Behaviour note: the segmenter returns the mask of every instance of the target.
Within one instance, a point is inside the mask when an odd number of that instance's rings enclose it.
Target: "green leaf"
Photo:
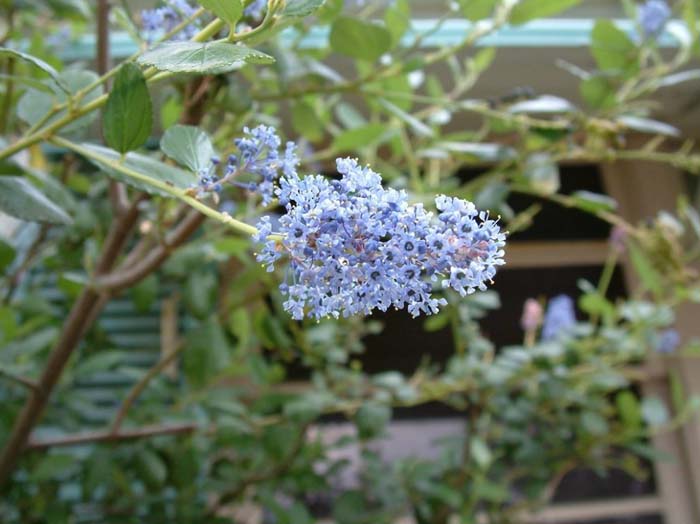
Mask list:
[[[392,412],[388,406],[374,402],[369,402],[362,405],[355,415],[355,423],[357,427],[359,437],[362,439],[370,439],[375,438],[381,435],[391,418]]]
[[[163,485],[167,477],[167,466],[161,457],[155,452],[149,449],[145,449],[138,453],[138,466],[143,480],[148,487],[155,489]]]
[[[498,3],[498,0],[460,0],[463,15],[470,21],[478,21],[490,17],[495,7]]]
[[[7,266],[12,263],[16,254],[14,247],[1,238],[0,240],[0,271],[4,271]]]
[[[605,418],[598,413],[591,411],[587,411],[582,414],[581,421],[584,430],[592,435],[601,436],[606,435],[610,429]]]
[[[392,35],[388,30],[380,26],[353,18],[344,16],[336,19],[332,26],[330,34],[330,45],[335,52],[361,60],[373,62],[390,49],[392,41]]]
[[[579,87],[582,97],[590,107],[598,109],[606,109],[615,105],[615,92],[608,79],[601,76],[590,76],[582,81]]]
[[[64,210],[48,198],[25,178],[12,176],[2,176],[0,180],[0,210],[10,215],[24,220],[57,224],[70,224],[73,220]]]
[[[663,400],[658,397],[647,397],[642,400],[641,409],[642,417],[647,424],[651,426],[659,426],[665,424],[669,419],[669,414],[666,406]]]
[[[580,190],[571,194],[572,204],[579,209],[592,213],[596,213],[606,211],[613,211],[617,206],[617,202],[612,198],[606,195],[591,192],[584,190]]]
[[[137,310],[142,313],[149,311],[157,297],[159,284],[158,279],[155,275],[151,275],[145,278],[130,290],[132,300]]]
[[[338,151],[347,151],[351,152],[363,147],[371,146],[378,142],[387,130],[385,124],[375,123],[371,123],[353,129],[349,129],[337,135],[333,141],[333,148]]]
[[[559,97],[550,95],[544,95],[530,100],[525,100],[511,105],[508,109],[509,113],[552,114],[567,113],[575,111],[576,107],[572,105],[569,101]]]
[[[324,4],[325,0],[288,0],[286,5],[282,13],[283,16],[288,17],[305,17],[314,13]]]
[[[386,9],[384,18],[386,27],[391,34],[393,44],[397,45],[410,26],[411,18],[411,12],[408,0],[396,0],[391,6]]]
[[[379,103],[390,113],[397,117],[409,126],[418,136],[429,137],[435,136],[433,130],[425,124],[412,115],[404,111],[394,104],[385,99],[379,99]]]
[[[635,45],[627,35],[615,25],[612,21],[603,19],[597,21],[591,33],[591,52],[599,68],[604,71],[613,72],[629,72],[633,70],[637,67],[637,50]]]
[[[470,448],[471,456],[479,467],[486,468],[491,464],[493,457],[490,449],[485,441],[475,435],[469,436],[470,442]]]
[[[533,19],[542,18],[553,16],[580,3],[580,0],[521,0],[515,6],[512,11],[509,20],[511,24],[516,25],[521,24]]]
[[[630,259],[643,287],[651,291],[658,296],[663,293],[663,286],[661,276],[641,249],[632,242],[628,242],[627,246]]]
[[[225,369],[229,362],[229,353],[230,349],[224,332],[216,318],[212,316],[198,326],[187,333],[187,346],[183,353],[183,369],[188,380],[196,387],[202,386],[217,376]]]
[[[199,318],[207,317],[214,308],[213,301],[215,293],[216,283],[216,276],[210,271],[195,271],[190,274],[185,283],[184,296],[185,303],[192,314]]]
[[[47,481],[54,481],[59,480],[65,476],[69,472],[74,470],[78,465],[74,456],[67,454],[50,454],[43,457],[36,466],[31,473],[32,480],[36,482]]]
[[[549,195],[556,193],[559,189],[560,185],[560,181],[559,170],[557,165],[547,153],[536,153],[529,156],[526,160],[524,168],[524,175],[529,181],[532,188],[540,194]]]
[[[167,42],[143,54],[137,61],[141,64],[155,67],[160,70],[180,73],[221,74],[238,69],[247,63],[266,64],[275,62],[273,57],[259,51],[237,44],[225,42],[212,42],[202,43],[186,41],[187,42]]]
[[[635,395],[630,391],[625,390],[617,394],[615,398],[615,402],[617,406],[618,412],[626,428],[630,430],[638,430],[641,426],[642,421],[641,410],[639,403]]]
[[[622,116],[617,118],[617,121],[626,127],[626,128],[641,132],[676,137],[680,135],[680,131],[675,127],[671,125],[651,119],[634,116]]]
[[[68,95],[62,91],[49,96],[40,90],[34,89],[28,89],[20,99],[17,105],[17,115],[27,124],[32,125],[43,119],[52,108],[67,101]],[[59,74],[62,81],[67,87],[70,93],[73,94],[93,84],[99,78],[95,72],[69,70]],[[61,134],[68,134],[89,125],[97,116],[97,112],[91,112],[73,121],[61,129]],[[98,85],[93,89],[84,95],[82,101],[84,105],[93,101],[102,94],[102,86]],[[64,109],[46,121],[50,123],[66,115],[66,110]]]
[[[217,16],[232,26],[236,24],[243,14],[243,5],[241,0],[199,0],[199,3],[205,8],[213,12]]]
[[[313,143],[320,140],[324,137],[325,127],[313,108],[313,106],[304,101],[300,101],[293,104],[291,113],[293,129]]]
[[[69,95],[71,91],[69,87],[56,69],[44,61],[34,56],[17,50],[4,47],[0,47],[0,57],[4,56],[8,56],[22,60],[29,63],[47,73],[59,88]]]
[[[160,143],[160,147],[163,153],[180,164],[186,166],[195,173],[208,169],[211,165],[211,159],[216,155],[210,138],[205,132],[195,126],[179,125],[175,125],[165,131]]]
[[[139,67],[133,63],[127,62],[120,69],[116,76],[113,87],[109,94],[105,107],[103,118],[103,133],[106,144],[110,147],[122,153],[134,150],[142,146],[146,141],[151,133],[153,122],[153,112],[151,100],[145,78]]]
[[[93,144],[84,143],[80,145],[114,162],[121,162],[125,166],[143,175],[169,184],[180,189],[187,189],[198,182],[197,176],[192,173],[164,163],[150,157],[131,152],[127,154],[122,161],[122,156],[117,152],[111,149]],[[96,165],[104,170],[106,174],[117,180],[128,184],[137,189],[153,194],[170,197],[170,195],[156,188],[149,184],[123,174],[109,165],[90,159]]]

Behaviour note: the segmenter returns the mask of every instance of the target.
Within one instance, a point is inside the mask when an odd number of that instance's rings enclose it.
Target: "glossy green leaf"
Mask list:
[[[292,105],[292,123],[294,130],[312,142],[316,142],[322,139],[325,133],[325,129],[323,124],[316,112],[313,106],[308,103],[300,100]]]
[[[555,193],[559,190],[560,184],[559,168],[549,155],[545,153],[534,153],[526,158],[524,169],[524,175],[528,180],[532,188],[540,194],[549,195]]]
[[[397,45],[410,26],[411,18],[411,12],[408,0],[396,0],[386,9],[384,17],[386,27],[389,31],[391,33],[393,44]]]
[[[517,25],[535,19],[548,17],[556,15],[580,3],[581,0],[520,0],[513,9],[509,20],[512,24]]]
[[[615,400],[618,412],[627,429],[638,430],[641,426],[642,421],[641,410],[639,403],[635,395],[630,391],[622,391],[616,395]]]
[[[589,106],[598,109],[606,109],[615,105],[615,92],[608,79],[601,76],[590,76],[581,82],[579,87],[582,97]]]
[[[604,211],[613,211],[617,206],[617,202],[612,198],[606,195],[591,192],[589,191],[581,190],[572,193],[571,198],[574,206],[585,211],[593,213]]]
[[[143,175],[169,184],[180,189],[186,189],[198,183],[198,178],[195,174],[164,163],[147,156],[135,153],[128,153],[122,161],[122,155],[111,149],[97,145],[84,143],[82,146],[114,162],[122,162],[127,167]],[[149,193],[165,196],[169,195],[145,182],[125,175],[107,164],[91,159],[94,164],[103,169],[106,174],[117,180],[128,184],[135,188]]]
[[[33,65],[49,75],[51,78],[60,89],[67,93],[71,92],[70,88],[66,83],[57,70],[45,61],[26,53],[13,49],[4,47],[0,47],[0,57],[7,56],[24,61]]]
[[[392,411],[388,406],[374,402],[370,402],[363,405],[357,412],[355,416],[355,421],[360,439],[371,439],[380,436],[383,432],[386,426],[391,419]]]
[[[490,17],[495,7],[499,2],[499,0],[460,0],[460,4],[463,14],[468,20],[477,21]]]
[[[103,133],[106,144],[121,153],[125,153],[141,147],[149,137],[153,126],[153,110],[149,91],[143,74],[137,65],[127,62],[122,66],[117,74],[106,103],[103,118]]]
[[[221,74],[238,69],[247,63],[262,64],[274,63],[274,58],[262,52],[237,44],[225,42],[212,42],[202,43],[186,41],[164,43],[142,55],[138,60],[140,64],[152,66],[158,69],[178,73]]]
[[[160,143],[161,150],[169,157],[182,165],[186,166],[195,173],[208,169],[211,165],[211,159],[216,155],[210,138],[204,131],[195,126],[181,125],[178,124],[171,127],[165,131]]]
[[[629,129],[646,133],[656,134],[676,137],[680,135],[680,131],[675,127],[666,123],[646,118],[634,116],[622,116],[617,118],[617,121]]]
[[[286,5],[282,13],[283,16],[288,17],[306,17],[316,12],[324,4],[325,0],[287,0]]]
[[[0,211],[23,220],[59,224],[70,224],[73,220],[62,208],[48,198],[24,177],[2,176],[0,180]]]
[[[218,17],[225,21],[230,25],[236,24],[243,14],[243,5],[241,0],[199,0],[199,2],[202,6],[211,11]]]
[[[431,137],[435,135],[432,129],[417,118],[411,114],[403,110],[391,102],[385,99],[380,99],[379,102],[381,106],[385,108],[388,112],[397,117],[401,120],[417,135],[425,137]]]
[[[224,332],[216,318],[210,317],[195,328],[188,331],[186,339],[187,346],[183,353],[183,366],[185,375],[193,386],[199,387],[204,385],[222,372],[228,364],[230,348]]]
[[[336,136],[333,142],[333,148],[339,152],[346,151],[354,151],[362,147],[371,146],[377,143],[387,130],[385,124],[375,123],[371,123],[363,126],[347,130]]]
[[[642,250],[633,243],[629,242],[627,246],[631,262],[640,280],[643,287],[651,291],[658,296],[663,293],[663,288],[662,277]]]
[[[12,263],[15,257],[16,251],[14,247],[10,244],[4,240],[0,238],[0,272],[4,271],[7,266]]]
[[[635,45],[625,32],[619,29],[612,21],[603,19],[596,22],[591,34],[591,52],[598,66],[602,70],[612,72],[628,72],[637,66],[637,50]]]
[[[378,25],[349,17],[339,17],[332,25],[330,36],[330,44],[333,51],[360,60],[375,61],[391,48],[392,36],[388,30]]]
[[[139,283],[130,289],[131,298],[137,310],[142,313],[150,310],[158,295],[159,283],[157,276],[153,275],[149,275],[149,276],[140,281]]]
[[[646,397],[642,400],[641,407],[641,413],[644,420],[649,426],[659,426],[664,424],[669,421],[669,414],[666,405],[662,399],[658,397]]]

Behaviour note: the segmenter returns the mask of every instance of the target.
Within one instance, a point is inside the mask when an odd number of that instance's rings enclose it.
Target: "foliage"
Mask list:
[[[640,363],[672,353],[697,351],[698,341],[680,341],[673,328],[676,310],[687,302],[700,302],[697,272],[700,218],[695,197],[638,226],[623,219],[611,197],[584,191],[562,193],[559,162],[634,160],[666,163],[696,175],[700,158],[672,125],[654,119],[651,102],[658,91],[700,76],[687,66],[698,54],[698,22],[694,0],[675,2],[672,22],[665,2],[623,3],[636,27],[634,35],[608,20],[598,20],[590,34],[594,71],[565,65],[578,79],[582,103],[522,89],[487,101],[469,96],[498,53],[486,40],[504,26],[558,14],[579,2],[568,0],[486,0],[445,2],[443,15],[423,32],[412,26],[412,7],[407,0],[347,7],[342,0],[203,0],[198,7],[173,0],[154,10],[136,14],[114,6],[111,26],[136,38],[140,50],[100,75],[63,56],[63,41],[90,31],[101,1],[3,1],[0,109],[0,211],[15,218],[13,232],[0,242],[1,297],[0,318],[0,510],[4,522],[239,522],[246,501],[263,508],[270,521],[294,524],[312,523],[321,505],[339,524],[388,523],[410,513],[420,523],[517,522],[547,502],[562,475],[578,466],[643,475],[642,460],[658,456],[648,444],[650,435],[682,425],[698,406],[675,377],[671,379],[673,405],[634,394]],[[501,219],[502,228],[516,234],[538,220],[539,204],[515,213],[508,198],[520,193],[593,215],[614,227],[609,257],[598,283],[579,281],[578,320],[569,299],[557,297],[545,315],[540,300],[528,301],[522,323],[523,344],[497,348],[482,332],[480,321],[501,305],[497,293],[483,290],[493,267],[467,286],[455,283],[454,264],[483,262],[484,244],[499,250],[503,241],[494,222],[461,207],[464,198]],[[351,272],[362,256],[344,262],[348,277],[335,295],[329,283],[319,301],[347,300],[353,307],[317,309],[319,320],[309,319],[312,299],[288,306],[289,274],[302,275],[304,258],[324,253],[318,264],[341,261],[361,235],[393,246],[390,226],[411,234],[409,227],[454,239],[458,247],[438,263],[429,250],[411,281],[425,287],[407,288],[388,264],[381,265],[384,295],[363,303],[355,288],[375,277]],[[408,290],[436,297],[418,321],[426,331],[449,332],[455,349],[444,363],[427,360],[412,372],[367,373],[362,363],[368,339],[382,331],[386,316],[355,314],[375,307],[411,305]],[[375,448],[397,409],[434,404],[449,406],[464,429],[440,443],[437,459],[410,456],[388,463]],[[624,256],[640,285],[627,299],[613,299],[608,294],[611,274]],[[466,29],[460,42],[435,48],[428,41],[451,19]],[[327,439],[322,425],[331,416],[351,422],[357,430],[339,439]],[[322,287],[306,274],[291,294],[313,297]],[[451,236],[457,223],[490,230],[485,238]],[[357,179],[336,181],[334,159],[358,155],[360,164],[340,160],[340,172],[352,171]],[[465,182],[458,172],[464,165],[484,168],[480,176]],[[342,212],[362,217],[334,237]],[[294,217],[302,224],[303,244],[294,244]],[[298,146],[282,146],[271,126],[275,128]],[[432,285],[430,267],[449,275]],[[625,145],[631,136],[646,138],[641,148]],[[662,37],[674,41],[673,51],[659,50]],[[349,450],[360,450],[357,464],[344,459]],[[324,252],[317,243],[344,239]],[[383,186],[361,165],[383,174]],[[354,313],[342,318],[324,318],[340,311]]]

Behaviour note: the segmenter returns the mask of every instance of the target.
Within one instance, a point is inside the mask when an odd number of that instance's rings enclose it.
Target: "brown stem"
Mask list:
[[[118,411],[111,426],[110,432],[115,435],[119,433],[122,424],[131,407],[146,387],[150,381],[168,366],[178,355],[185,346],[181,344],[163,358],[146,373],[132,388],[123,402]]]
[[[16,374],[0,368],[0,376],[4,377],[19,384],[31,390],[36,390],[37,386],[36,382],[31,379],[24,376]]]
[[[15,421],[9,436],[0,455],[0,487],[8,480],[21,453],[24,449],[32,429],[38,421],[45,407],[50,395],[73,351],[108,299],[94,289],[85,287],[72,307],[61,334],[50,354],[42,374]],[[124,215],[114,222],[105,242],[101,256],[96,267],[97,274],[108,271],[114,263],[138,217],[138,207],[136,201]]]
[[[134,284],[155,270],[167,259],[171,252],[187,240],[202,223],[206,217],[192,209],[174,230],[167,234],[162,244],[154,248],[143,258],[129,267],[121,268],[111,274],[98,277],[95,281],[95,287],[99,289],[108,290],[112,293],[116,293]]]
[[[39,440],[32,440],[27,445],[27,449],[32,450],[40,450],[53,447],[78,445],[82,444],[104,442],[112,442],[137,439],[160,435],[174,435],[190,433],[195,431],[199,428],[196,424],[190,423],[181,423],[183,424],[161,425],[154,425],[131,429],[123,430],[115,434],[111,430],[102,431],[87,432],[49,439]]]

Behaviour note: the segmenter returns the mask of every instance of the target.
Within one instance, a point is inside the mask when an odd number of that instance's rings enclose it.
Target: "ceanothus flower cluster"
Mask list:
[[[292,141],[286,144],[284,151],[280,150],[281,142],[273,127],[261,125],[252,129],[244,128],[244,136],[233,141],[239,153],[229,155],[226,163],[223,167],[223,176],[219,177],[218,172],[220,162],[218,158],[213,158],[211,167],[199,173],[199,187],[206,191],[220,191],[227,182],[261,194],[263,205],[269,204],[273,198],[274,185],[281,173],[287,176],[295,175],[297,166],[299,162],[296,152],[296,146]],[[238,178],[245,174],[252,174],[260,181],[252,182],[241,182]]]
[[[571,328],[576,322],[573,300],[568,295],[561,294],[551,299],[547,306],[541,336],[545,341],[554,339]]]
[[[671,11],[667,3],[663,0],[647,0],[647,2],[640,6],[638,11],[639,23],[646,37],[654,38],[660,34],[671,15]]]
[[[381,176],[353,159],[345,158],[336,161],[341,180],[334,180],[318,175],[300,177],[295,173],[285,173],[274,193],[287,211],[279,220],[279,241],[269,236],[273,233],[270,217],[263,217],[258,224],[257,240],[265,244],[256,257],[272,272],[276,261],[285,256],[290,258],[287,279],[280,289],[286,297],[284,306],[294,319],[333,317],[368,314],[374,309],[405,308],[414,316],[436,313],[446,301],[433,295],[434,285],[453,289],[463,296],[486,288],[486,283],[494,277],[497,266],[503,264],[505,237],[497,223],[467,201],[442,195],[435,199],[437,214],[427,211],[422,204],[409,204],[406,192],[383,187]]]
[[[165,0],[165,5],[154,9],[144,10],[141,13],[141,19],[143,28],[149,41],[152,41],[159,32],[167,33],[171,31],[178,25],[191,16],[196,12],[196,8],[191,5],[187,0]],[[177,34],[173,36],[173,40],[183,40],[190,39],[197,33],[198,29],[196,25],[190,24]]]

